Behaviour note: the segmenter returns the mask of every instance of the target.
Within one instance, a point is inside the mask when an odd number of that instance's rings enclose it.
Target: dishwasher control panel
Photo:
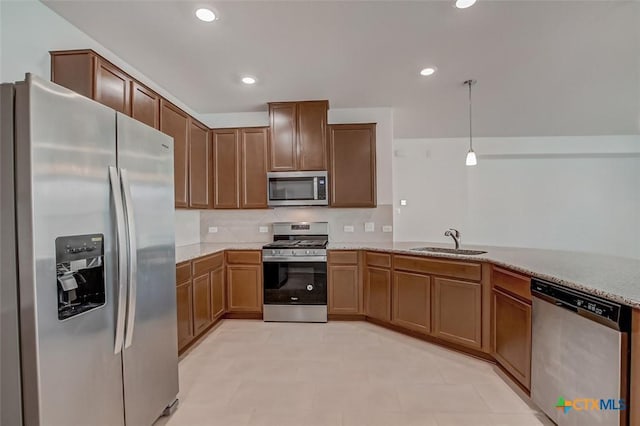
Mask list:
[[[621,329],[625,328],[624,323],[628,322],[629,307],[613,302],[579,291],[555,284],[534,278],[531,281],[531,290],[533,294],[559,306],[576,311],[585,311],[609,323],[616,328]]]

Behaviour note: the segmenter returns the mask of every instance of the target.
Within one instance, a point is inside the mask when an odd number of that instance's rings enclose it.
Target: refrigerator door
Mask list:
[[[150,425],[161,415],[164,409],[175,401],[178,391],[177,325],[176,312],[175,251],[174,217],[173,140],[158,131],[119,113],[117,120],[118,159],[130,237],[129,271],[131,272],[127,313],[127,322],[123,357],[125,411],[127,425]]]
[[[118,270],[113,209],[108,173],[109,166],[116,166],[115,114],[113,110],[59,86],[28,74],[26,81],[16,84],[15,120],[17,228],[24,425],[69,425],[80,424],[103,425],[123,425],[122,355],[114,353],[116,306],[116,275]],[[82,241],[90,241],[80,252]]]
[[[13,84],[2,84],[0,88],[0,202],[2,208],[0,212],[0,375],[0,425],[18,425],[22,424],[21,413],[21,405],[19,335],[16,259],[15,218],[14,171],[13,107],[14,91]]]

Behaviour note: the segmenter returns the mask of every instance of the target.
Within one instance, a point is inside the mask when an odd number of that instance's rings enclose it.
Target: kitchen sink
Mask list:
[[[485,251],[476,250],[456,249],[443,248],[433,247],[421,247],[419,248],[412,248],[411,250],[417,251],[421,251],[437,253],[453,254],[466,255],[478,255],[488,253]]]

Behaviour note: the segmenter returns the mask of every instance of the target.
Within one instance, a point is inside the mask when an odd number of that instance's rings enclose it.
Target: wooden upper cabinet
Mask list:
[[[132,79],[126,74],[110,63],[98,57],[96,65],[95,88],[95,100],[120,112],[127,115],[131,115],[130,106],[131,108],[131,87]]]
[[[189,206],[193,208],[198,208],[205,209],[212,206],[212,188],[211,184],[212,176],[212,171],[211,167],[212,163],[211,145],[209,141],[209,131],[205,126],[190,118],[189,157]]]
[[[329,126],[329,165],[330,203],[331,207],[376,207],[376,124],[337,124]]]
[[[268,128],[242,128],[240,132],[241,166],[241,203],[240,207],[245,209],[254,208],[267,208],[267,170]]]
[[[435,336],[453,342],[476,349],[481,349],[481,331],[482,319],[481,315],[482,303],[482,288],[480,283],[469,282],[435,277],[433,281],[434,289],[434,318],[433,331]]]
[[[269,103],[270,127],[270,171],[293,171],[298,169],[297,158],[297,103],[286,102],[284,103]]]
[[[160,116],[160,96],[156,93],[145,86],[135,81],[133,81],[131,85],[131,117],[153,128],[159,129]]]
[[[95,79],[95,67],[97,58],[94,52],[90,50],[74,50],[70,51],[51,51],[51,81],[89,98],[94,99]]]
[[[327,170],[327,122],[328,100],[321,101],[281,102],[269,103],[270,125],[270,171],[294,171]]]
[[[90,98],[126,115],[131,115],[131,86],[133,79],[126,73],[100,56],[92,50],[84,49],[85,50],[50,51],[51,61],[51,80],[80,94]]]
[[[215,129],[211,131],[213,158],[213,170],[214,174],[213,183],[213,207],[221,209],[236,209],[240,207],[240,177],[239,164],[240,152],[238,140],[238,129]]]
[[[189,116],[181,110],[169,102],[161,98],[160,107],[160,131],[174,138],[174,174],[175,196],[175,206],[179,208],[185,208],[189,207],[188,193],[189,173],[189,154],[188,149],[189,127]]]
[[[310,171],[313,170],[327,170],[327,134],[326,136],[327,127],[328,101],[307,101],[305,102],[299,102],[297,107],[298,151],[298,169]]]

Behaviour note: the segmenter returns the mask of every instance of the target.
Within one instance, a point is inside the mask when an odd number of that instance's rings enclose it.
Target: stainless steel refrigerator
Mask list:
[[[2,425],[151,425],[160,415],[176,406],[178,389],[175,277],[173,158],[173,140],[160,132],[93,101],[43,79],[27,74],[25,81],[0,86],[0,99],[1,249],[2,256],[0,305],[2,394],[0,421]]]

